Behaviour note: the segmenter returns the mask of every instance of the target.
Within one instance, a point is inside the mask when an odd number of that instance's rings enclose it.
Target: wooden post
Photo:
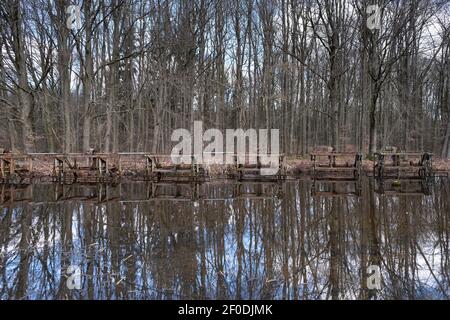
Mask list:
[[[355,182],[355,195],[359,197],[360,195],[361,197],[362,191],[362,186],[361,179],[357,179]]]
[[[315,154],[311,154],[311,160],[313,163],[313,176],[315,176],[316,172],[316,156]]]
[[[151,197],[154,198],[156,197],[157,191],[157,186],[156,184],[152,182],[151,185],[152,190],[151,193]]]
[[[432,174],[432,154],[430,153],[423,153],[421,157],[420,163],[419,163],[421,167],[419,170],[419,175],[423,178],[427,178],[431,176]]]
[[[107,200],[108,198],[108,188],[107,186],[103,186],[103,184],[99,184],[98,186],[97,184],[97,189],[98,195],[97,193],[98,202],[101,203]]]
[[[64,161],[61,159],[57,157],[55,157],[54,160],[53,172],[54,176],[60,179],[63,177],[64,173]]]
[[[236,182],[236,183],[233,189],[234,197],[235,198],[239,197],[241,192],[241,184],[240,182]]]
[[[193,182],[195,183],[191,183],[192,196],[192,200],[195,201],[199,199],[200,190],[200,186],[199,183]]]
[[[6,177],[6,173],[5,171],[6,165],[5,167],[6,160],[2,158],[0,158],[0,176],[1,178],[5,178]]]
[[[279,155],[279,168],[280,176],[285,174],[284,169],[284,155]]]
[[[362,165],[362,155],[358,153],[355,156],[355,160],[354,167],[355,165],[354,175],[355,179],[359,179],[361,175]]]
[[[384,174],[384,155],[381,153],[375,153],[375,158],[373,170],[374,177],[380,177],[382,178]]]
[[[91,159],[91,169],[95,170],[99,169],[96,167],[98,167],[97,158],[98,160],[97,156],[93,156]]]
[[[30,173],[33,171],[33,158],[30,156],[28,156],[28,169]]]
[[[191,172],[194,177],[197,176],[197,167],[196,160],[194,155],[191,155]]]
[[[10,174],[14,174],[15,172],[15,163],[14,158],[15,157],[11,156],[10,161]]]
[[[147,175],[151,175],[153,172],[153,158],[152,160],[151,156],[147,155],[146,158],[146,173]]]
[[[284,174],[285,176],[284,163],[284,155],[279,155],[279,169],[278,167],[279,171],[278,176],[279,180]]]
[[[284,182],[278,181],[277,188],[277,195],[280,199],[284,194]]]
[[[237,153],[236,155],[235,153],[234,158],[235,168],[237,173],[238,179],[242,179],[243,173],[241,169],[240,171],[241,165],[240,163],[239,165],[238,157]]]
[[[106,158],[104,159],[100,157],[97,157],[97,165],[100,176],[106,175],[108,172],[108,159]]]
[[[59,184],[55,184],[54,187],[54,200],[57,201],[58,201],[64,197],[64,185]]]
[[[102,165],[101,161],[99,157],[96,157],[95,160],[95,167],[100,176],[102,175]]]

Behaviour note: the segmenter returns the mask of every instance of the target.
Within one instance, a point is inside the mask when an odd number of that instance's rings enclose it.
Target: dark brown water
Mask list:
[[[156,185],[148,183],[137,183],[112,186],[98,185],[88,186],[34,185],[20,189],[0,186],[0,299],[7,299],[329,299],[448,299],[450,278],[449,242],[450,224],[450,188],[448,179],[438,179],[429,185],[405,181],[395,188],[389,180],[382,184],[364,178],[360,184],[354,182],[338,184],[303,181],[237,185],[233,180],[195,185]],[[379,289],[368,289],[369,265],[379,266],[381,277]],[[67,284],[72,274],[66,271],[70,265],[80,268],[79,289],[70,289]]]

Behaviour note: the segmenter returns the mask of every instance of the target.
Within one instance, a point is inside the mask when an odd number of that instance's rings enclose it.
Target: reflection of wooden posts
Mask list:
[[[157,183],[152,182],[152,193],[151,191],[152,198],[156,198],[158,195],[158,187]]]
[[[278,182],[277,195],[280,199],[281,198],[284,196],[285,192],[285,184],[282,182],[280,181]]]
[[[421,179],[421,185],[422,191],[424,194],[425,195],[431,195],[431,183],[429,179]]]
[[[2,203],[11,202],[11,203],[14,202],[15,198],[14,196],[14,192],[12,187],[6,188],[8,187],[4,186],[2,194],[3,194],[2,199]]]
[[[108,187],[107,185],[99,184],[97,186],[97,197],[98,203],[101,203],[108,200]]]
[[[63,184],[54,184],[54,201],[58,201],[64,198],[64,189],[65,189]]]
[[[240,196],[241,183],[237,182],[234,186],[233,191],[233,198],[236,198]]]
[[[5,198],[6,188],[4,184],[3,183],[0,187],[0,203],[4,203],[5,202]]]
[[[200,187],[200,183],[196,181],[192,181],[183,183],[176,183],[155,181],[151,181],[147,186],[146,193],[146,199],[173,200],[181,200],[185,201],[188,200],[192,201],[196,201],[202,198],[202,195]],[[183,191],[189,190],[188,193]]]
[[[195,183],[191,183],[192,199],[194,201],[198,200],[200,196],[200,185],[201,184],[193,182]]]
[[[362,192],[362,188],[361,179],[349,180],[339,180],[333,179],[321,180],[323,179],[318,180],[314,178],[311,184],[311,195],[314,197],[318,196],[331,197],[344,197],[355,196],[360,197]]]
[[[362,180],[360,179],[356,179],[355,182],[355,193],[358,197],[362,195]]]
[[[375,179],[375,187],[374,191],[379,194],[383,194],[393,196],[400,196],[431,195],[431,188],[430,181],[427,179],[403,178],[403,177],[399,179],[395,178],[384,177],[379,179]]]
[[[241,198],[252,198],[256,199],[261,198],[272,199],[277,198],[281,199],[285,192],[285,185],[284,181],[280,180],[271,183],[258,181],[258,180],[247,180],[244,182],[237,181],[234,190],[234,197]]]
[[[147,186],[146,199],[148,199],[155,198],[156,194],[156,190],[157,190],[156,184],[154,182],[150,182]]]
[[[155,187],[154,188],[154,183],[152,182],[148,184],[147,185],[146,199],[150,199],[154,197]]]

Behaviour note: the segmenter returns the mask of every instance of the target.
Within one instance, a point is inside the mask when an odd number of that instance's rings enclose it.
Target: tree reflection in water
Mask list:
[[[249,194],[239,196],[233,183],[208,184],[200,186],[200,200],[190,200],[190,186],[177,188],[171,197],[159,197],[155,189],[146,184],[93,187],[67,186],[35,185],[13,193],[3,188],[0,216],[0,299],[245,299],[449,299],[449,223],[450,213],[448,180],[436,180],[430,196],[416,195],[389,196],[374,192],[374,181],[364,179],[360,196],[347,196],[311,194],[311,183],[306,181],[283,182],[282,193],[277,185],[255,186]],[[68,290],[66,269],[70,265],[80,266],[82,290]],[[367,289],[368,265],[379,265],[381,269],[381,290]]]

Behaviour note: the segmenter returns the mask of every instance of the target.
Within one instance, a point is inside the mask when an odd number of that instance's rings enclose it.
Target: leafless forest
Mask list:
[[[170,135],[175,128],[190,128],[195,120],[202,120],[207,128],[280,128],[283,152],[303,154],[318,145],[330,145],[339,150],[350,148],[369,153],[391,144],[408,151],[431,151],[443,157],[450,157],[450,3],[446,0],[194,0],[109,0],[101,1],[1,0],[0,8],[0,147],[24,152],[80,152],[92,147],[105,152],[128,151],[168,152],[171,148]],[[381,29],[368,29],[367,5],[378,4],[381,10]],[[80,5],[81,26],[71,29],[67,27],[68,5]]]

